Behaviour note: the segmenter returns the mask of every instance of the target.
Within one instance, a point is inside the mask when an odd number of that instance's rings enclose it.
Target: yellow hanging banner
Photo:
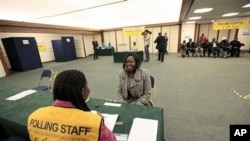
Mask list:
[[[123,35],[126,36],[137,36],[141,35],[141,34],[145,29],[145,27],[143,26],[139,26],[141,27],[133,27],[127,28],[123,28]]]
[[[248,28],[249,24],[249,20],[240,20],[236,21],[232,21],[218,22],[214,22],[213,25],[213,30],[221,30],[232,29],[247,28]]]

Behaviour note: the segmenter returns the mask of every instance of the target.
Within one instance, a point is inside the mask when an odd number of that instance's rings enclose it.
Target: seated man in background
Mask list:
[[[137,48],[136,42],[133,42],[133,44],[131,48],[132,51],[138,51],[138,46]]]
[[[227,39],[225,38],[227,37],[223,37],[220,43],[219,42],[220,49],[221,57],[225,57],[224,58],[231,56],[230,55],[231,48],[229,43]]]
[[[119,77],[118,92],[119,101],[127,102],[127,103],[143,105],[148,106],[153,106],[153,102],[151,101],[151,97],[152,93],[151,86],[150,74],[148,70],[141,68],[140,69],[141,62],[138,56],[133,52],[129,52],[126,56],[123,63],[122,69],[119,73]]]
[[[75,70],[67,70],[58,74],[55,80],[53,91],[53,98],[54,102],[52,106],[43,107],[36,110],[28,116],[27,127],[29,135],[31,141],[35,141],[38,139],[47,139],[48,141],[65,139],[70,140],[77,140],[100,141],[116,141],[116,137],[104,124],[103,118],[100,114],[91,113],[90,110],[85,101],[88,99],[90,91],[85,75],[81,71]]]
[[[100,48],[105,49],[107,49],[108,46],[106,46],[105,42],[102,42],[102,47]]]
[[[239,57],[240,55],[240,49],[242,45],[245,45],[239,42],[237,37],[235,37],[234,40],[231,41],[230,44],[232,48],[231,51],[231,53],[230,57],[235,57],[233,56]]]
[[[218,41],[216,41],[216,38],[213,38],[211,43],[210,43],[212,54],[213,52],[213,57],[215,58],[220,56],[220,50]]]
[[[202,45],[203,44],[199,41],[198,41],[195,46],[196,46],[195,51],[195,57],[199,56],[202,57],[203,50]]]
[[[186,48],[187,50],[186,45],[186,40],[182,40],[184,41],[181,43],[181,48],[180,52],[182,57],[184,58],[186,53]]]
[[[113,47],[109,41],[107,48],[108,49],[112,49]]]
[[[191,37],[186,45],[187,48],[186,51],[187,56],[189,57],[189,53],[191,52],[192,54],[192,58],[194,56],[195,52],[195,44],[192,40]]]
[[[210,55],[212,51],[211,52],[211,47],[210,43],[208,39],[206,39],[205,42],[202,43],[203,53],[203,57],[207,56],[206,55],[206,51],[208,55],[209,58],[210,56]]]

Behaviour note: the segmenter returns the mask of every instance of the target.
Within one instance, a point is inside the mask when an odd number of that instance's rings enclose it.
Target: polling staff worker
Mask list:
[[[133,104],[136,104],[148,106],[153,106],[153,104],[150,98],[151,96],[151,87],[150,74],[148,70],[141,68],[140,67],[141,62],[140,62],[139,58],[136,53],[131,52],[126,55],[126,56],[123,63],[122,69],[119,73],[118,93],[119,100],[125,102]]]
[[[75,70],[65,70],[57,75],[54,85],[53,90],[53,96],[54,102],[52,106],[44,107],[38,109],[29,115],[28,120],[27,127],[29,135],[31,141],[40,140],[47,140],[51,141],[62,140],[78,140],[101,141],[116,141],[115,135],[104,125],[102,117],[99,114],[91,113],[85,101],[88,98],[90,91],[85,75],[81,71]]]

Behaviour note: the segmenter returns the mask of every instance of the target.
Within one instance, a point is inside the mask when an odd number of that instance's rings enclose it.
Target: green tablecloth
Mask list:
[[[129,54],[129,51],[124,51],[126,52],[114,52],[113,54],[113,58],[114,62],[123,62],[125,57],[128,52]],[[135,52],[138,56],[141,62],[142,60],[143,62],[143,56],[144,58],[143,53],[143,51],[135,51]]]
[[[40,91],[33,94],[27,96],[17,101],[13,101],[5,100],[6,98],[16,94],[25,90],[26,89],[9,86],[4,85],[0,85],[0,101],[1,99],[0,106],[0,123],[4,128],[7,134],[13,136],[18,136],[28,140],[28,133],[26,128],[26,124],[28,115],[36,109],[40,107],[47,106],[51,105],[53,103],[52,98],[52,92],[46,92]],[[139,105],[135,105],[123,103],[121,107],[104,106],[105,100],[91,98],[87,103],[91,110],[95,110],[102,113],[119,114],[117,121],[124,123],[121,125],[115,125],[113,132],[120,133],[129,134],[134,117],[153,119],[158,120],[158,124],[157,141],[164,141],[164,128],[163,109],[156,107],[148,107]]]
[[[113,48],[111,49],[99,49],[98,51],[98,55],[101,56],[109,56],[113,55],[114,49]]]

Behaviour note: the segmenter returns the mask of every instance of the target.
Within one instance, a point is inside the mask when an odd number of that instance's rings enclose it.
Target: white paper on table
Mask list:
[[[109,130],[113,131],[113,129],[118,118],[119,114],[111,114],[101,113],[101,114],[104,118],[104,122],[108,129],[111,129]]]
[[[115,133],[116,139],[118,141],[127,141],[128,134],[125,134]]]
[[[122,107],[121,106],[121,104],[119,103],[115,103],[105,102],[104,105],[107,106]]]
[[[141,118],[134,118],[132,126],[130,131],[129,136],[127,141],[156,141],[157,139],[157,138],[158,120],[147,119]]]
[[[7,98],[5,99],[8,100],[14,100],[12,101],[18,100],[26,96],[34,93],[38,91],[34,90],[26,90],[24,91],[23,91],[14,95]]]

